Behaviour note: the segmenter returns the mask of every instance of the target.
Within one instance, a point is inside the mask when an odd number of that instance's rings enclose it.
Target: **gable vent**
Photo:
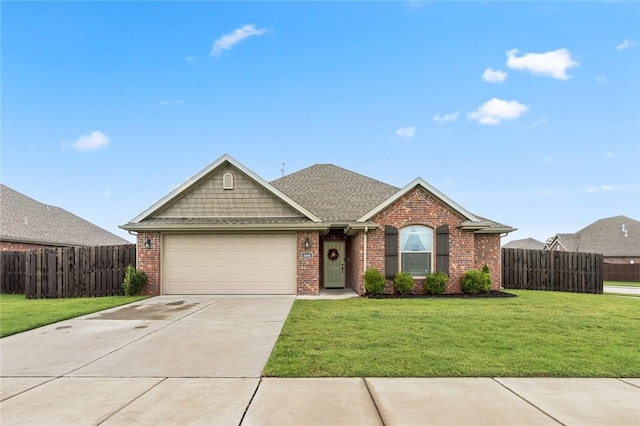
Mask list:
[[[233,175],[228,172],[223,175],[223,189],[226,190],[230,190],[234,189]]]

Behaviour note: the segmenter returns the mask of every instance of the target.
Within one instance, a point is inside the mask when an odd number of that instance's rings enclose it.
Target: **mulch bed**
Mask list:
[[[500,291],[491,291],[487,293],[481,293],[473,295],[461,293],[437,295],[425,294],[411,294],[407,295],[395,294],[371,295],[365,295],[364,297],[372,299],[427,299],[450,298],[470,299],[485,298],[506,298],[517,297],[517,295]]]

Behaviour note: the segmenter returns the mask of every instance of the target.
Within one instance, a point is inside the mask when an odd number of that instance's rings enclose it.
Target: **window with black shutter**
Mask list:
[[[386,278],[394,278],[398,270],[398,229],[392,226],[387,225],[385,228],[385,274]]]
[[[436,270],[441,271],[449,275],[449,225],[442,225],[436,229]]]

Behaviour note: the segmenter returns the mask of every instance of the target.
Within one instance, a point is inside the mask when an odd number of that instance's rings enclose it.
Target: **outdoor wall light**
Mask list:
[[[147,238],[145,241],[144,245],[145,249],[151,249],[152,247],[152,243],[150,239],[151,238]]]
[[[305,249],[308,249],[310,246],[310,241],[308,236],[307,234],[305,241],[304,240],[304,245]]]

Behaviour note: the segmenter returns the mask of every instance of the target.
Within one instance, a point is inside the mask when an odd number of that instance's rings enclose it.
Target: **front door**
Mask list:
[[[345,288],[345,241],[339,240],[329,240],[324,242],[323,258],[324,280],[324,288]]]

